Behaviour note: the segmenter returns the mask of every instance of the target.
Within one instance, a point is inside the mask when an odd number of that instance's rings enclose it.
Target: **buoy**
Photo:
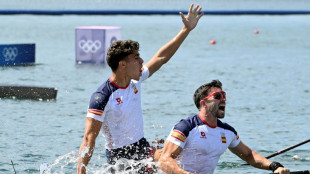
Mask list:
[[[216,44],[216,41],[215,40],[211,40],[210,43],[210,44],[214,45],[212,44]]]
[[[259,30],[254,30],[254,34],[259,34]]]
[[[300,160],[300,157],[298,155],[294,155],[293,158],[295,160]]]

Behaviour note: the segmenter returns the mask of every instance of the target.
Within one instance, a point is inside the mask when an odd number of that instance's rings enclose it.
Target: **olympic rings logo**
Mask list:
[[[117,38],[114,36],[113,36],[110,41],[110,45],[111,44],[116,41],[117,41]]]
[[[95,53],[101,48],[102,43],[98,40],[93,41],[91,40],[80,40],[78,44],[79,48],[83,50],[86,53],[90,53],[88,52]]]
[[[7,61],[14,61],[15,59],[18,55],[18,49],[15,47],[5,47],[2,52],[3,56],[6,62]]]

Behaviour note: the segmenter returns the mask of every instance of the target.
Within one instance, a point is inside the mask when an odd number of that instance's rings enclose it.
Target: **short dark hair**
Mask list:
[[[118,67],[118,65],[121,60],[125,58],[129,55],[133,53],[135,51],[139,51],[139,43],[135,41],[129,40],[119,40],[114,42],[113,42],[109,48],[107,54],[107,62],[114,73]]]
[[[208,96],[208,90],[213,87],[216,87],[222,89],[222,83],[218,80],[213,80],[212,82],[205,84],[199,87],[195,92],[193,98],[195,104],[198,109],[200,109],[200,101],[207,96]]]

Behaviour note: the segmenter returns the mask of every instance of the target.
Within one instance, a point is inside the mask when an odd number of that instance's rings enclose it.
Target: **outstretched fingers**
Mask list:
[[[197,17],[198,19],[198,20],[202,17],[204,13],[202,13],[204,12],[200,13],[202,9],[202,7],[198,4],[194,9],[193,11],[193,8],[194,4],[191,4],[187,15],[190,16],[192,16],[190,15]],[[198,17],[197,16],[198,14]]]
[[[199,4],[195,7],[194,12],[195,14],[197,12],[197,15],[201,10],[202,9],[199,5]],[[198,10],[198,12],[196,11]]]
[[[197,15],[201,12],[202,8],[199,4],[194,8],[194,11],[193,8],[194,4],[191,4],[189,9],[188,14],[192,14],[193,13],[195,15]]]
[[[191,13],[192,11],[192,9],[194,5],[193,2],[190,6],[188,13]]]
[[[198,21],[204,14],[204,12],[200,13],[201,14],[197,17]]]
[[[180,15],[183,21],[185,20],[185,17],[183,13],[181,12],[179,12]]]
[[[200,5],[197,5],[193,12],[194,15],[196,16],[201,12],[202,8]],[[201,14],[200,13],[200,15],[201,15]]]
[[[184,24],[185,28],[189,29],[190,30],[194,29],[196,26],[199,20],[204,14],[203,11],[201,14],[202,7],[199,5],[195,6],[195,8],[194,9],[194,4],[191,4],[187,15],[185,17],[184,14],[181,12],[179,12],[180,15]]]

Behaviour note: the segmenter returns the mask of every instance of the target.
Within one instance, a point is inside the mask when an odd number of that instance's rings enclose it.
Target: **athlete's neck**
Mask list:
[[[200,119],[206,124],[211,127],[216,127],[217,125],[217,118],[212,115],[211,113],[200,111],[199,114]]]
[[[119,87],[127,87],[130,82],[131,79],[127,78],[126,77],[126,76],[121,75],[123,74],[112,73],[112,74],[110,78],[111,81]]]

